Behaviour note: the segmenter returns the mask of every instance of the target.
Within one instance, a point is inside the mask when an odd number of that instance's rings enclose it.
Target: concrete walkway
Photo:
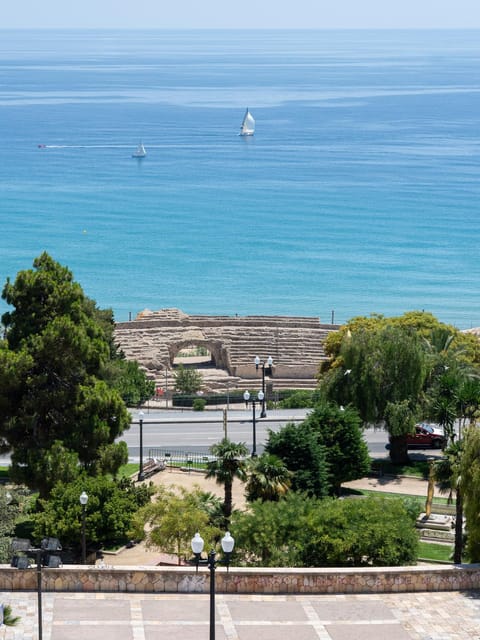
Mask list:
[[[444,592],[437,593],[306,596],[277,596],[216,595],[216,640],[480,640],[480,592]],[[168,594],[156,595],[105,593],[92,594],[43,593],[43,640],[200,640],[209,638],[209,596],[193,594]],[[37,593],[20,593],[0,592],[0,602],[12,605],[14,613],[22,618],[20,626],[0,631],[1,640],[37,640]]]
[[[346,483],[343,486],[347,488],[363,490],[382,491],[401,494],[423,496],[426,498],[427,494],[428,481],[420,478],[397,476],[386,476],[378,477],[365,478]],[[435,493],[436,498],[440,495],[437,489]]]

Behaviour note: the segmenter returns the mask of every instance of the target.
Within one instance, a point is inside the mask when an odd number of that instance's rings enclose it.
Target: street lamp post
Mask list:
[[[82,507],[82,564],[86,565],[86,507],[88,500],[88,495],[84,490],[79,499],[80,503]]]
[[[47,537],[42,540],[39,548],[32,547],[30,540],[26,539],[16,538],[12,539],[12,549],[15,553],[19,551],[27,555],[21,556],[14,555],[11,566],[15,566],[19,569],[27,569],[30,565],[28,556],[34,557],[36,561],[37,585],[37,598],[38,628],[38,640],[42,640],[43,636],[42,596],[42,563],[45,562],[48,567],[58,567],[62,564],[58,555],[50,555],[53,553],[58,553],[62,548],[60,541],[56,538]]]
[[[253,397],[251,401],[252,403],[252,420],[253,436],[252,453],[252,457],[256,457],[257,453],[256,452],[256,414],[255,405],[256,401]],[[250,394],[248,390],[244,392],[243,396],[247,406],[250,399]],[[258,394],[257,398],[260,403],[263,403],[264,399],[264,395],[261,390]]]
[[[265,374],[270,375],[272,374],[273,359],[270,355],[266,361],[261,361],[260,356],[255,356],[254,363],[257,371],[261,365],[262,371],[262,392],[263,396],[262,403],[262,408],[260,418],[266,418],[265,397],[266,390],[265,387]]]
[[[140,452],[139,450],[140,459],[139,466],[138,481],[144,481],[145,477],[143,469],[143,422],[144,414],[141,410],[138,415],[139,421],[139,446]]]
[[[227,566],[227,572],[230,562],[230,557],[234,547],[234,539],[227,530],[225,536],[221,539],[221,544],[225,559],[222,561],[216,559],[216,553],[214,549],[210,551],[206,560],[201,560],[201,555],[204,545],[204,541],[198,532],[194,536],[191,541],[191,547],[196,559],[197,572],[200,564],[208,566],[210,573],[210,627],[209,640],[215,640],[215,573],[216,565],[222,563]]]

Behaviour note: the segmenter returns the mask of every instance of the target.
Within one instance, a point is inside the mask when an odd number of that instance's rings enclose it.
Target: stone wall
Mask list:
[[[259,594],[286,594],[375,593],[426,591],[450,591],[480,589],[480,565],[429,565],[422,566],[391,568],[339,569],[274,569],[232,568],[227,572],[225,566],[216,569],[216,591],[220,593]],[[194,567],[89,567],[69,565],[58,569],[42,568],[42,587],[43,591],[76,592],[195,593],[209,593],[209,570],[201,566],[197,574]],[[21,570],[0,564],[0,591],[37,590],[36,569]]]
[[[165,309],[153,312],[145,310],[134,321],[115,324],[115,338],[127,358],[137,360],[155,380],[161,381],[165,371],[171,368],[178,352],[189,345],[204,346],[211,354],[216,367],[226,370],[230,376],[249,379],[258,378],[259,374],[252,362],[256,355],[264,359],[272,355],[274,362],[273,379],[314,379],[322,360],[326,359],[323,345],[328,333],[338,329],[337,325],[321,324],[319,318],[305,317],[263,316],[208,316],[188,315],[177,309]]]

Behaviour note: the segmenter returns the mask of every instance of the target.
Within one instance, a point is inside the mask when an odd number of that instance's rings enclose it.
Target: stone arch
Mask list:
[[[168,349],[169,353],[169,364],[170,368],[174,368],[174,360],[178,353],[188,347],[194,346],[203,347],[210,352],[212,364],[217,368],[225,369],[230,372],[228,353],[221,341],[206,338],[190,337],[191,338],[174,341],[170,344]]]

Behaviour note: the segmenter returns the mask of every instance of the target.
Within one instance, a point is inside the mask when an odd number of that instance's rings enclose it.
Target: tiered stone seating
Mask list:
[[[319,364],[326,358],[323,343],[329,332],[338,329],[335,325],[321,324],[318,318],[276,316],[212,316],[188,315],[177,309],[166,309],[154,312],[145,310],[133,321],[116,325],[115,338],[128,359],[136,359],[152,378],[162,380],[166,369],[171,369],[176,355],[182,348],[191,345],[203,346],[209,350],[216,367],[225,370],[227,377],[223,384],[243,389],[253,379],[261,377],[261,370],[255,370],[254,358],[257,354],[264,361],[271,355],[274,361],[274,379],[276,387],[285,386],[291,387],[314,386]]]

